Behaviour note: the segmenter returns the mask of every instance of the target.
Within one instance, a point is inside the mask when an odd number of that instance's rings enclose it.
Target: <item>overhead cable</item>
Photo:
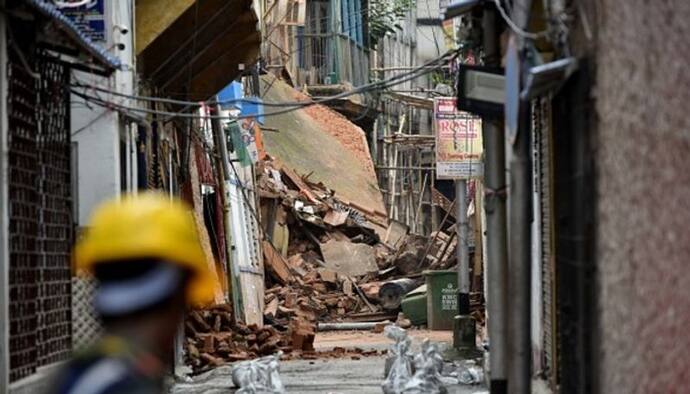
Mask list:
[[[363,85],[346,92],[339,94],[314,100],[304,101],[300,101],[292,103],[283,103],[288,108],[262,114],[249,114],[237,116],[201,115],[148,109],[128,106],[121,104],[108,101],[98,97],[92,96],[74,89],[70,89],[74,94],[86,100],[107,108],[114,108],[120,110],[187,118],[204,118],[211,119],[216,118],[221,119],[236,120],[253,117],[262,116],[270,116],[282,114],[317,104],[321,104],[340,99],[353,95],[373,91],[379,91],[398,84],[417,78],[434,70],[431,66],[440,62],[444,61],[448,58],[455,55],[457,51],[453,51],[447,53],[442,56],[431,61],[408,72],[399,74],[382,81],[378,81]],[[197,106],[203,103],[197,102],[185,102],[177,100],[179,104],[187,104]],[[124,97],[128,97],[134,99],[138,97],[128,95],[120,94]]]
[[[503,7],[501,0],[493,0],[500,14],[508,26],[517,34],[525,38],[531,39],[535,40],[544,37],[548,36],[548,30],[544,30],[539,32],[529,32],[521,28],[512,20]]]

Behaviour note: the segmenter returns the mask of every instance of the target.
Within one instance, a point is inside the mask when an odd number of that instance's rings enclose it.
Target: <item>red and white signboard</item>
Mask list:
[[[434,98],[434,128],[436,140],[436,175],[438,179],[469,179],[483,176],[481,118],[466,112],[458,111],[456,107],[456,99],[452,97]]]

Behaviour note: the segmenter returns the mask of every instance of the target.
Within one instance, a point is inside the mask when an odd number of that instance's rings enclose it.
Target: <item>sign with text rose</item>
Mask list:
[[[434,129],[436,140],[436,173],[438,179],[465,179],[481,177],[483,174],[481,118],[466,112],[458,111],[456,107],[456,99],[451,97],[434,98]]]

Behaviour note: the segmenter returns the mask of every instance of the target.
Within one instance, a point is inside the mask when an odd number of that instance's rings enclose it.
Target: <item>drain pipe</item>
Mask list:
[[[484,205],[486,220],[486,245],[487,254],[485,262],[487,266],[487,313],[488,333],[490,344],[489,370],[490,382],[490,394],[507,394],[507,359],[508,335],[507,326],[508,310],[507,306],[508,272],[506,201],[506,181],[505,140],[502,122],[490,119],[483,119],[482,127],[485,161],[485,192]],[[484,63],[488,66],[499,66],[500,57],[496,27],[496,12],[491,8],[485,8],[483,15],[483,47],[485,55]]]

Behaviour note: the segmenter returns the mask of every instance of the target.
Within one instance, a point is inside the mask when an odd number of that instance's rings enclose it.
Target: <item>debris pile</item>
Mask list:
[[[222,365],[227,361],[238,361],[247,360],[276,353],[281,347],[287,345],[285,336],[270,325],[259,328],[254,325],[248,326],[234,321],[232,314],[232,308],[226,304],[221,304],[202,310],[194,310],[189,313],[185,322],[186,342],[186,353],[188,360],[193,368],[198,371],[208,366],[212,367]]]
[[[354,359],[386,353],[374,350],[368,351],[358,348],[347,349],[338,347],[325,351],[317,352],[314,348],[315,326],[296,318],[286,327],[279,325],[274,326],[266,324],[260,328],[255,325],[246,325],[234,321],[230,305],[220,304],[205,309],[190,311],[185,322],[186,343],[184,348],[188,364],[198,373],[228,363],[251,360],[261,357],[265,360],[269,360],[269,356],[277,354],[280,359],[288,359],[299,358],[303,359],[336,358],[349,357]]]
[[[402,297],[423,283],[422,271],[431,268],[447,268],[454,264],[455,237],[439,231],[428,238],[410,234],[406,225],[388,219],[383,212],[372,211],[345,201],[321,183],[311,181],[309,175],[301,176],[294,171],[267,157],[257,165],[256,191],[258,196],[265,280],[263,327],[234,322],[231,305],[220,305],[191,312],[186,320],[187,354],[191,366],[198,371],[228,362],[248,360],[281,352],[284,358],[302,358],[358,356],[370,355],[360,350],[335,349],[330,352],[317,354],[314,350],[314,339],[319,323],[340,324],[397,322],[408,328],[411,320],[399,315]]]
[[[266,306],[264,316],[267,321],[277,325],[288,325],[296,318],[313,323],[321,321],[351,321],[396,319],[398,303],[390,314],[379,302],[380,280],[422,271],[416,259],[423,251],[424,242],[404,242],[408,228],[392,229],[383,214],[356,207],[339,199],[334,192],[320,183],[311,182],[308,176],[302,177],[292,170],[271,161],[265,161],[258,181],[262,212],[269,214],[261,219],[267,239],[263,244],[267,277]],[[414,255],[415,262],[407,264],[396,264],[403,259],[413,260],[404,254],[409,249]]]

